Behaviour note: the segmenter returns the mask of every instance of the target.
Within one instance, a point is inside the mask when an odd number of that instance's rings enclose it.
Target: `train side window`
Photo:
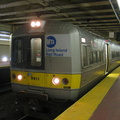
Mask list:
[[[90,51],[89,56],[89,63],[91,64],[95,63],[97,59],[97,54],[96,56],[97,53],[93,51]]]
[[[93,64],[93,52],[91,50],[89,53],[89,63],[92,64]]]
[[[100,57],[98,59],[100,60],[97,62],[101,62],[103,59],[103,55],[102,57],[103,52],[101,51],[97,52],[100,54],[98,56]]]
[[[94,56],[93,60],[94,58],[94,63],[98,62],[97,61],[97,51],[94,51],[94,55],[93,58]]]
[[[99,53],[101,52],[97,51],[97,62],[100,62],[100,54]]]
[[[115,57],[119,58],[119,53],[120,52],[116,51],[116,55],[118,56]]]
[[[100,62],[100,52],[98,51],[96,51],[96,62]]]
[[[112,51],[112,58],[115,58],[115,51]]]
[[[88,57],[87,50],[87,46],[83,46],[83,64],[84,68],[86,66],[88,66]]]
[[[32,38],[31,41],[31,66],[41,66],[42,60],[42,39],[40,38]]]
[[[92,54],[92,61],[93,59],[92,63],[96,63],[96,52],[93,51]]]
[[[90,51],[89,56],[89,63],[92,64],[99,62],[101,62],[103,58],[102,57],[102,52],[100,51]]]

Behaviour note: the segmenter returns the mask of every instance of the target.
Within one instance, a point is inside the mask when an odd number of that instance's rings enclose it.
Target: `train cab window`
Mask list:
[[[14,58],[13,59],[14,64],[18,64],[22,63],[23,59],[23,53],[22,40],[20,38],[19,40],[15,40],[13,44],[14,48],[13,53]]]
[[[31,41],[31,66],[41,66],[42,60],[42,42],[41,38],[32,38]]]

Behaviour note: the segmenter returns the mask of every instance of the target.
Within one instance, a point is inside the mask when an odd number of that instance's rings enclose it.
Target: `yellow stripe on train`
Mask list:
[[[11,82],[14,83],[27,85],[40,87],[55,88],[61,88],[76,89],[80,88],[81,78],[81,74],[56,74],[40,73],[31,72],[19,71],[11,71]]]

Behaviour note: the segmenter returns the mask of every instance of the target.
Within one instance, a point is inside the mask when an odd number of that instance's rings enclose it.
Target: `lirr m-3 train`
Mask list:
[[[60,102],[69,101],[76,101],[84,91],[88,89],[88,87],[96,83],[103,77],[119,65],[120,55],[120,46],[117,44],[107,40],[100,36],[71,24],[57,21],[41,21],[40,24],[37,20],[31,23],[32,27],[28,24],[24,25],[19,28],[13,33],[12,40],[11,72],[11,76],[12,90],[17,93],[21,95],[25,96],[31,99],[36,99],[42,101],[62,101]]]

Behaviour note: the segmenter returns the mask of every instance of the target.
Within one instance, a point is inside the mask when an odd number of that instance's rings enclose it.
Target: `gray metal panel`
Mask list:
[[[51,98],[54,100],[67,100],[76,101],[78,99],[79,93],[79,89],[70,90],[64,89],[46,89],[46,92],[50,97]]]
[[[72,71],[73,74],[79,74],[81,71],[81,63],[80,65],[81,62],[80,55],[81,57],[80,53],[81,55],[80,47],[81,47],[80,42],[79,38],[80,40],[78,29],[76,28],[74,28],[70,30],[70,35],[71,49],[71,57]]]
[[[47,21],[44,28],[46,34],[70,34],[71,30],[75,28],[75,26],[71,24],[63,22],[57,21]]]
[[[77,31],[76,26],[73,25],[68,23],[57,21],[42,21],[42,26],[39,28],[31,28],[29,24],[25,25],[22,26],[17,29],[13,34],[13,35],[18,36],[28,35],[33,34],[37,34],[35,33],[36,31],[38,35],[39,34],[42,32],[46,35],[49,34],[68,34],[72,33],[76,28]]]
[[[68,89],[56,89],[52,88],[54,89],[49,88],[45,88],[33,86],[29,86],[29,87],[33,88],[28,90],[28,86],[24,85],[16,84],[12,84],[12,90],[16,92],[17,93],[25,93],[23,94],[28,93],[32,93],[33,95],[37,93],[37,94],[41,95],[39,94],[43,94],[43,93],[48,95],[49,97],[50,98],[54,100],[69,100],[69,99],[74,101],[78,98],[79,94],[79,89],[72,89],[74,90]]]
[[[46,62],[45,67],[45,71],[48,73],[56,73],[63,74],[61,73],[66,74],[64,73],[69,74],[71,73],[71,67],[72,69],[71,62],[71,58],[67,57],[46,57],[46,59],[45,64]]]
[[[51,21],[53,22],[46,23],[45,28],[46,37],[47,35],[51,35],[56,36],[60,35],[59,38],[59,40],[63,39],[64,36],[66,36],[66,40],[65,38],[63,43],[59,43],[62,44],[64,46],[68,47],[68,45],[69,45],[70,51],[70,55],[66,57],[67,56],[59,57],[55,57],[51,56],[46,57],[46,67],[45,67],[47,72],[59,73],[76,74],[80,73],[80,50],[79,46],[80,48],[79,39],[79,33],[77,28],[71,24],[66,23],[62,22],[61,22]],[[67,45],[65,41],[69,41],[69,44],[68,43]]]
[[[104,76],[105,72],[105,65],[101,65],[101,63],[99,64],[95,64],[92,66],[88,68],[84,69],[83,70],[82,74],[81,78],[82,76],[81,87],[82,87],[86,85],[92,81],[101,77]]]

